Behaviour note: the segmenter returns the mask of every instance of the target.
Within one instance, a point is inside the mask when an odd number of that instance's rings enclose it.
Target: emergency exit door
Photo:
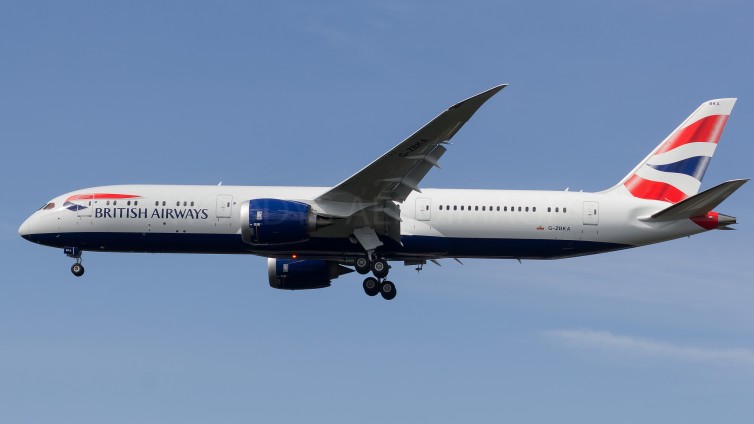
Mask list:
[[[583,225],[599,225],[599,206],[598,202],[587,201],[583,203]]]

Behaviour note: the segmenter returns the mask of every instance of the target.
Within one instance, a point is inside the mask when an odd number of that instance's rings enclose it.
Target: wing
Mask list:
[[[327,212],[337,216],[349,216],[355,212],[379,203],[392,201],[402,203],[412,191],[420,192],[419,183],[433,166],[438,166],[438,161],[447,149],[442,144],[450,140],[485,102],[508,84],[502,84],[455,104],[382,156],[355,174],[318,197],[315,201]]]

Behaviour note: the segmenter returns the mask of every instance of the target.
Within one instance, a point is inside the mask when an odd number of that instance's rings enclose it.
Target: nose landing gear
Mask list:
[[[79,277],[83,275],[85,271],[84,267],[83,266],[79,261],[71,266],[71,271],[73,275]]]
[[[84,274],[85,270],[81,262],[82,262],[81,256],[83,252],[79,248],[75,247],[65,247],[64,250],[65,255],[69,257],[73,258],[77,261],[71,266],[71,271],[75,277],[80,277]]]

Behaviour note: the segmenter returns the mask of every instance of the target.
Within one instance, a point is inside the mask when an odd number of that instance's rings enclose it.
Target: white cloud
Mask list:
[[[600,331],[585,329],[571,329],[569,330],[558,330],[543,332],[544,336],[553,341],[575,347],[592,349],[655,358],[696,362],[700,362],[717,365],[745,367],[754,369],[754,351],[744,348],[730,348],[726,349],[684,346],[656,340],[614,334],[608,331]]]

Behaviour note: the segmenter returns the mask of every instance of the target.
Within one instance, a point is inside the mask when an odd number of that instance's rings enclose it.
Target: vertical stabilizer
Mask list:
[[[638,198],[676,203],[698,193],[704,175],[715,150],[724,127],[735,103],[735,98],[708,100],[702,104],[640,163],[614,187],[605,192],[633,196]]]

